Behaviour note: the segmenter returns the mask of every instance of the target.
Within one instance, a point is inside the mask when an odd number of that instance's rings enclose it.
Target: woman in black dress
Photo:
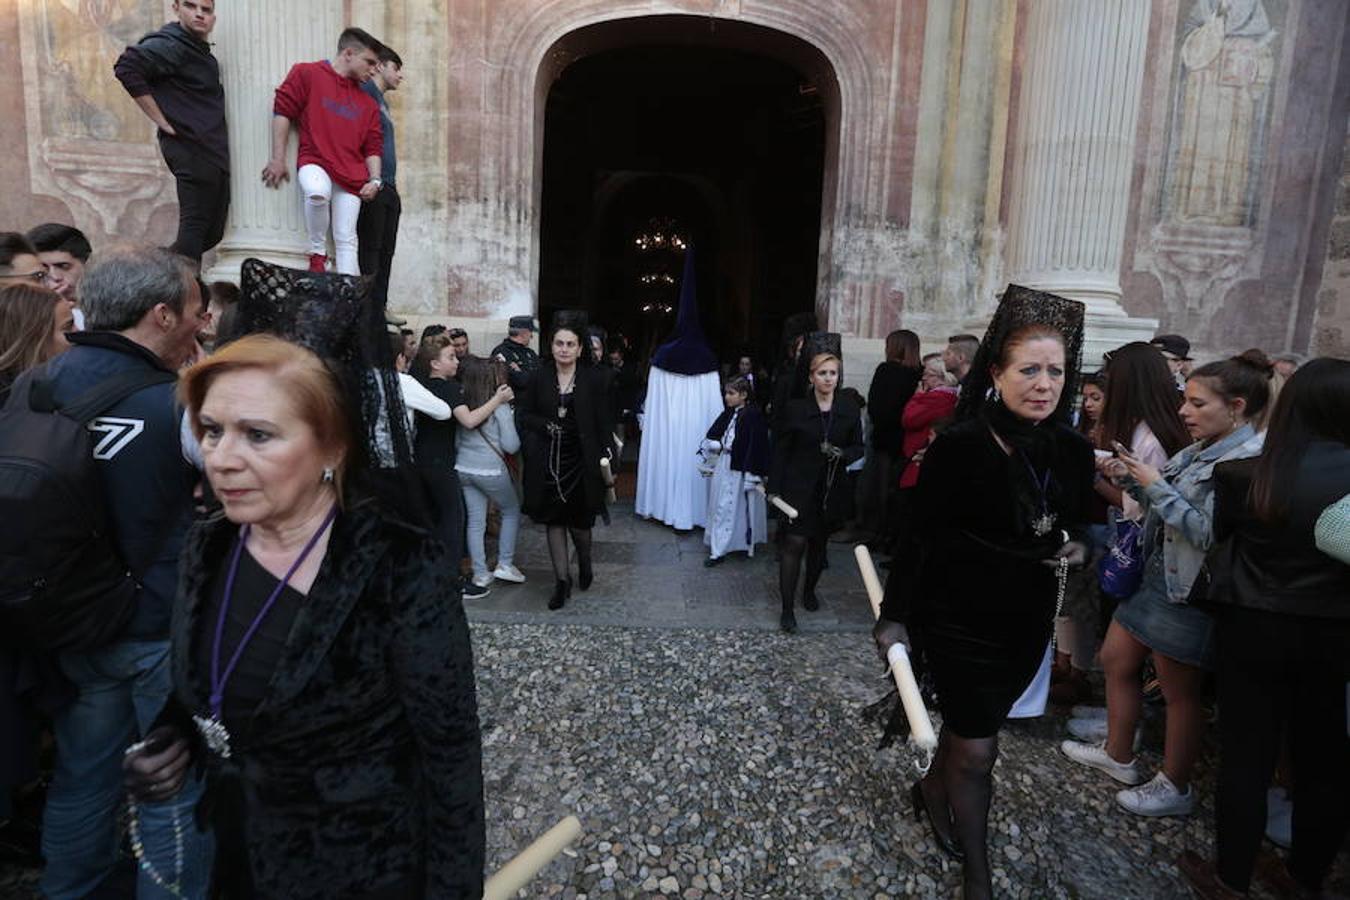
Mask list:
[[[585,592],[592,583],[591,532],[597,513],[607,517],[601,460],[613,457],[613,423],[606,378],[583,361],[584,315],[576,313],[559,313],[555,318],[550,358],[537,370],[516,406],[517,424],[522,440],[524,487],[523,510],[537,522],[546,526],[548,547],[557,583],[548,608],[559,610],[570,596],[572,586],[566,537],[570,534],[578,557],[578,588]]]
[[[280,331],[294,342],[266,333],[241,338],[184,373],[178,393],[203,450],[206,474],[224,512],[196,524],[185,541],[171,637],[174,698],[145,745],[130,749],[125,762],[136,799],[171,797],[180,785],[188,751],[206,769],[206,787],[195,821],[213,828],[216,840],[215,895],[227,898],[481,898],[484,849],[481,750],[469,632],[445,548],[413,514],[416,494],[405,415],[383,330],[383,306],[366,302],[366,285],[354,278],[295,272],[248,259],[244,265],[241,329]],[[161,884],[177,881],[177,863],[141,857]]]
[[[895,568],[875,635],[880,649],[910,639],[934,676],[943,721],[936,758],[927,775],[911,789],[917,815],[926,812],[940,847],[964,862],[965,898],[991,896],[986,834],[998,732],[1014,703],[1032,681],[1045,657],[1068,565],[1081,565],[1086,557],[1085,529],[1095,467],[1091,445],[1067,425],[1082,342],[1083,304],[1011,285],[992,321],[963,390],[956,421],[926,451],[917,487],[916,517],[927,525],[918,535],[918,559],[897,561],[899,571],[913,571],[916,580],[897,590]]]
[[[808,396],[789,400],[778,417],[773,436],[774,446],[769,492],[777,495],[799,512],[796,520],[785,520],[781,530],[779,573],[781,604],[780,628],[789,633],[796,632],[795,597],[804,555],[807,561],[802,605],[810,612],[820,608],[815,589],[824,565],[828,534],[852,517],[852,486],[844,470],[864,454],[859,406],[837,392],[841,371],[838,334],[815,333],[807,336],[801,351],[811,388]]]

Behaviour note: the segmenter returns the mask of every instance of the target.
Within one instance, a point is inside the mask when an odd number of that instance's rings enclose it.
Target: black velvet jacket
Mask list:
[[[872,426],[871,446],[898,456],[901,452],[904,435],[902,419],[905,406],[917,390],[923,371],[921,367],[906,366],[894,361],[886,361],[877,366],[868,392],[867,407]]]
[[[227,885],[227,896],[314,898],[359,897],[400,885],[400,894],[430,898],[477,898],[481,893],[485,847],[480,740],[472,656],[466,619],[441,545],[423,531],[386,519],[369,504],[356,504],[338,516],[318,575],[294,622],[266,694],[244,728],[236,727],[229,761],[197,748],[207,762],[208,786],[201,812],[215,822],[219,847],[217,877]],[[238,527],[218,517],[195,525],[184,549],[179,597],[173,620],[172,659],[176,701],[193,714],[208,714],[210,660],[194,658],[196,629],[215,627],[201,616],[214,575],[227,561]],[[238,855],[239,822],[253,886],[228,883],[245,865]]]
[[[523,456],[523,508],[528,513],[539,508],[544,497],[548,475],[547,458],[550,442],[547,425],[556,418],[559,398],[556,369],[551,359],[541,365],[524,392],[518,396],[515,407],[517,427],[521,437]],[[577,365],[572,412],[576,419],[584,462],[583,483],[587,508],[600,514],[605,508],[605,487],[599,461],[608,453],[612,455],[614,423],[612,419],[612,406],[608,393],[610,382],[608,374],[592,367]]]
[[[959,605],[977,617],[1035,613],[1036,621],[1050,621],[1040,607],[1053,609],[1057,583],[1054,569],[1042,564],[1064,544],[1064,531],[1073,540],[1086,541],[1095,469],[1092,448],[1085,438],[1067,426],[1051,423],[1040,426],[1052,430],[1054,453],[1049,466],[1048,511],[1056,515],[1052,531],[1040,537],[1032,533],[1031,515],[1020,500],[1019,481],[1029,478],[997,443],[983,419],[962,420],[938,436],[925,453],[916,490],[914,517],[916,540],[894,563],[886,587],[882,618],[905,622],[924,605]]]
[[[763,414],[752,404],[748,403],[741,407],[731,450],[731,470],[765,477],[770,472],[771,447],[768,429]],[[706,439],[721,441],[736,411],[728,408],[721,413],[706,434]]]
[[[812,392],[807,397],[790,400],[774,423],[773,452],[769,489],[799,511],[803,511],[815,501],[815,488],[826,469],[827,461],[819,448],[826,439],[844,453],[837,465],[834,482],[824,500],[825,522],[828,529],[841,524],[852,515],[853,481],[846,476],[845,468],[864,455],[860,408],[849,399],[836,393],[830,414],[821,415]]]

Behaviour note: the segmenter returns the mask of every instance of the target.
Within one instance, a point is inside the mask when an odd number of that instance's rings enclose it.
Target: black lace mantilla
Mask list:
[[[1063,335],[1065,345],[1066,375],[1064,388],[1051,421],[1068,423],[1076,400],[1084,338],[1085,305],[1081,302],[1014,284],[1009,283],[989,324],[962,388],[956,414],[958,420],[974,417],[989,398],[993,387],[991,368],[999,360],[1009,336],[1020,328],[1033,325],[1046,325]]]

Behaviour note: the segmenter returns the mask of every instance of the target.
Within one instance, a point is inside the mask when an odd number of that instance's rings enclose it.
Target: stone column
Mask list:
[[[1010,281],[1083,301],[1087,306],[1087,336],[1083,361],[1089,370],[1100,366],[1100,353],[1132,340],[1149,340],[1156,330],[1157,320],[1130,318],[1121,306],[1121,263],[1129,201],[1151,4],[1140,0],[1030,0],[1015,141],[1015,156],[1008,227],[1007,266]]]
[[[301,269],[307,266],[306,240],[295,173],[295,135],[291,137],[287,158],[291,179],[275,191],[262,184],[260,174],[270,155],[271,110],[274,92],[294,63],[332,58],[344,20],[340,0],[317,0],[301,4],[290,0],[251,0],[222,6],[213,36],[225,86],[231,159],[231,206],[226,231],[207,279],[238,281],[242,260],[254,256]]]

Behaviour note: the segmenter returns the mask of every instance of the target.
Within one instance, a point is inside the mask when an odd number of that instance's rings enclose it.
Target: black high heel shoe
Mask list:
[[[548,609],[555,610],[562,608],[569,597],[571,593],[571,579],[560,579],[556,581],[554,592],[548,603]]]
[[[943,852],[956,861],[964,861],[964,855],[961,849],[951,837],[943,835],[936,826],[931,811],[927,806],[922,790],[921,783],[916,781],[911,788],[910,794],[914,810],[916,821],[922,821],[926,819],[935,841]]]
[[[593,571],[590,559],[583,559],[578,557],[578,589],[585,592],[591,585],[593,581]]]

